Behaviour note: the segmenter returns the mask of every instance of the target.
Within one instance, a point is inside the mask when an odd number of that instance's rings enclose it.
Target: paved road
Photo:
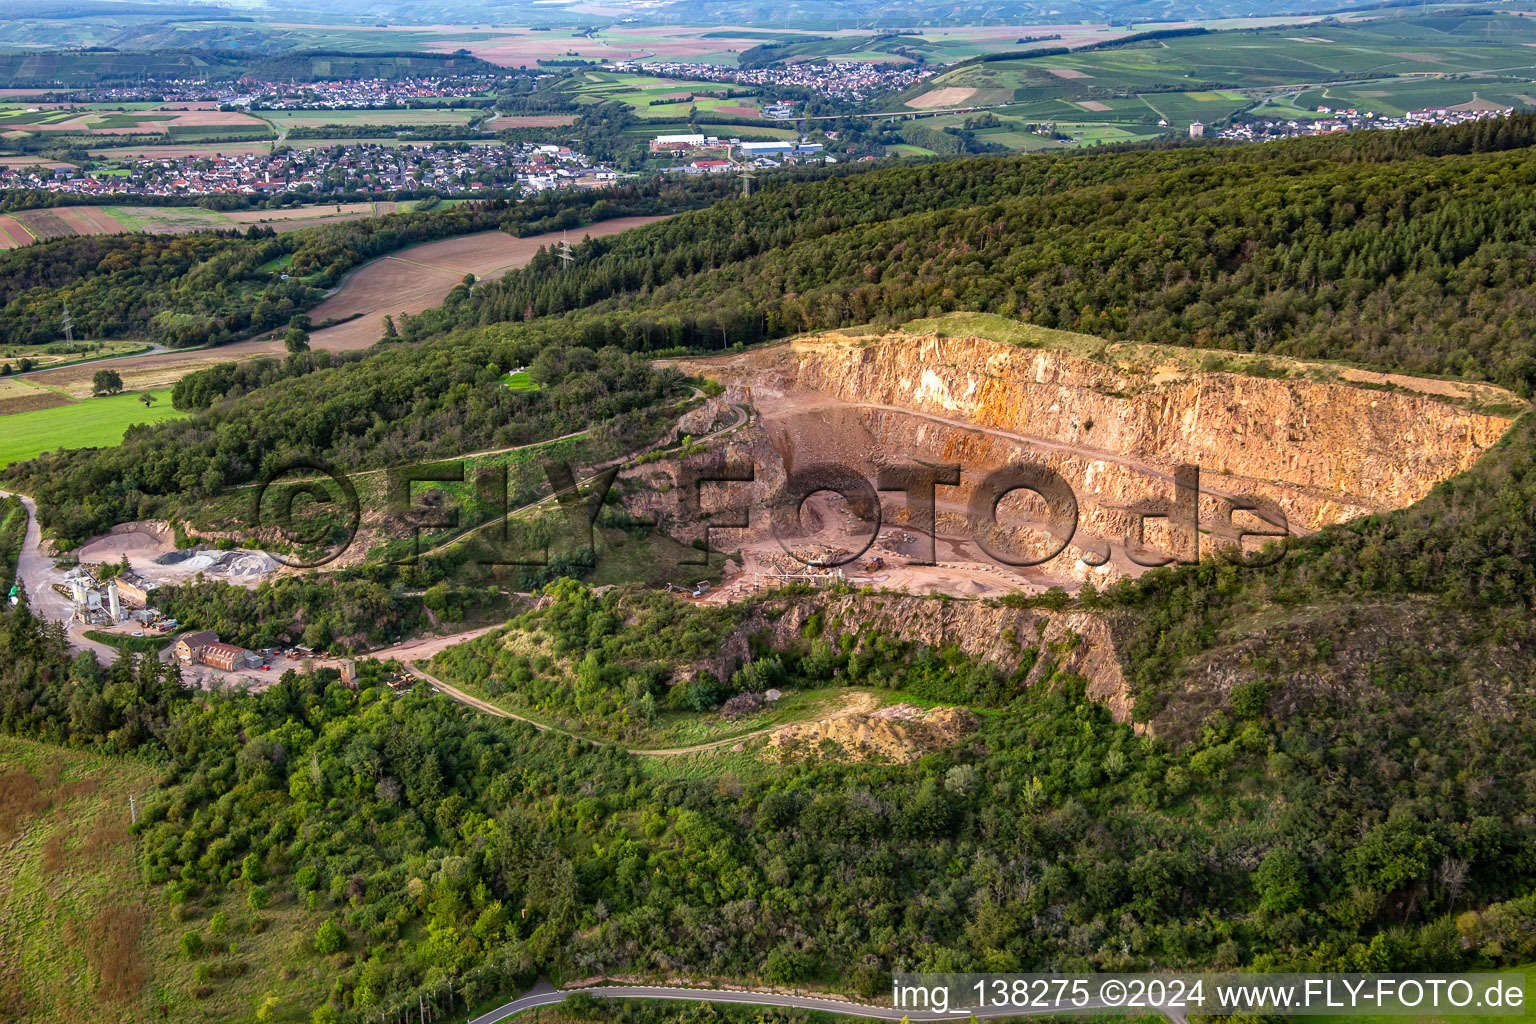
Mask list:
[[[25,585],[30,610],[35,615],[46,620],[64,623],[71,650],[90,650],[100,663],[111,664],[119,657],[118,649],[86,639],[84,635],[85,627],[72,622],[73,610],[72,603],[48,585],[54,574],[52,557],[44,554],[41,548],[41,530],[37,519],[35,502],[30,497],[18,494],[28,515],[28,525],[18,560],[17,576]],[[11,492],[0,491],[0,498],[10,496]]]
[[[496,1024],[526,1010],[560,1003],[576,992],[585,992],[595,997],[723,1003],[796,1008],[876,1020],[949,1021],[974,1016],[979,1019],[1006,1018],[1100,1010],[1123,1012],[1095,999],[1080,1007],[1070,1005],[1023,1009],[1009,1007],[955,1008],[946,1012],[876,1006],[833,998],[790,995],[764,992],[641,986],[604,986],[566,991],[540,986],[526,995],[472,1020],[468,1024]],[[1180,1020],[1169,1015],[1174,1024],[1183,1024]]]
[[[52,372],[78,368],[85,365],[106,368],[115,362],[165,353],[172,350],[155,343],[147,343],[147,348],[121,355],[56,365],[43,366],[23,373],[14,373],[13,377],[25,378],[38,376]]]

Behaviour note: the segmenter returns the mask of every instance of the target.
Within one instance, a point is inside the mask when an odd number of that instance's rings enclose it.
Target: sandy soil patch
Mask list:
[[[946,87],[927,92],[906,102],[906,106],[916,109],[929,109],[959,105],[972,97],[976,91],[974,88]]]
[[[1514,397],[1509,392],[1491,385],[1371,371],[1357,368],[1345,368],[1338,371],[1338,376],[1344,380],[1374,384],[1387,384],[1415,392],[1483,403],[1504,404]]]
[[[1094,77],[1080,70],[1068,68],[1048,68],[1049,73],[1059,78],[1066,79],[1080,79],[1091,78]]]
[[[1094,100],[1081,100],[1076,103],[1085,110],[1097,112],[1109,111],[1111,107],[1103,102]]]
[[[79,549],[78,556],[82,563],[117,563],[126,555],[132,568],[143,569],[152,566],[155,559],[175,550],[169,531],[144,523],[129,523],[117,528],[118,531],[95,538]]]
[[[909,762],[932,750],[955,743],[977,731],[979,721],[968,709],[942,706],[924,710],[910,704],[900,704],[867,713],[845,711],[822,721],[792,724],[775,730],[767,744],[789,756],[819,756],[830,742],[836,749],[836,756],[853,759],[903,763]]]

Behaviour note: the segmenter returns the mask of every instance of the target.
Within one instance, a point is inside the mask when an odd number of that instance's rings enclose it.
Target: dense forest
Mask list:
[[[571,272],[551,274],[551,261],[540,261],[477,292],[471,304],[422,319],[419,330],[561,316],[588,345],[725,347],[816,329],[927,316],[950,310],[990,311],[1102,337],[1335,359],[1489,379],[1529,395],[1536,380],[1530,247],[1536,213],[1528,146],[1536,142],[1536,114],[1453,127],[1246,146],[980,159],[833,177],[813,184],[766,181],[758,194],[589,246]]]
[[[287,676],[260,696],[218,698],[180,690],[172,669],[66,658],[60,634],[19,610],[0,619],[0,726],[12,733],[165,759],[169,768],[139,827],[143,877],[194,931],[231,899],[254,908],[242,920],[297,902],[322,913],[337,968],[328,992],[315,993],[342,1019],[368,1019],[426,996],[441,1004],[446,983],[471,1001],[513,991],[552,969],[746,977],[879,994],[890,970],[1113,970],[1187,966],[1350,970],[1453,969],[1519,960],[1536,953],[1530,806],[1533,746],[1523,724],[1457,732],[1411,680],[1381,677],[1378,692],[1276,715],[1246,689],[1182,745],[1138,735],[1085,697],[1081,681],[1059,673],[1030,690],[1001,693],[974,740],[904,765],[795,761],[728,784],[646,773],[633,756],[478,714],[425,691],[391,697],[366,665],[360,692],[342,687],[333,672]],[[610,591],[600,599],[571,584],[555,587],[538,627],[566,652],[600,651],[603,662],[640,675],[686,633],[705,644],[721,624],[659,596]],[[848,625],[765,661],[787,685],[905,686],[909,674],[955,655],[924,648],[883,659]]]
[[[184,379],[174,397],[180,406],[201,410],[171,424],[172,429],[131,428],[122,445],[84,456],[77,452],[49,455],[10,467],[16,486],[37,498],[40,518],[59,539],[80,540],[109,528],[112,523],[164,514],[167,498],[195,501],[219,495],[225,487],[248,483],[294,456],[321,454],[347,469],[394,466],[531,443],[587,428],[614,452],[639,449],[661,429],[653,407],[671,394],[676,378],[653,370],[649,362],[612,347],[597,352],[577,346],[561,350],[559,379],[536,389],[509,389],[501,379],[508,370],[535,363],[548,341],[489,327],[412,347],[390,346],[374,355],[330,360],[325,353],[289,356],[290,371],[247,401],[238,400],[243,385],[281,373],[273,364],[215,367]]]
[[[433,212],[390,214],[282,234],[254,225],[243,232],[216,232],[177,236],[139,234],[71,237],[0,252],[0,343],[44,344],[64,337],[62,318],[66,305],[78,334],[94,338],[140,337],[172,347],[219,344],[287,323],[291,316],[315,306],[348,270],[362,262],[411,245],[478,231],[503,230],[522,237],[622,216],[667,213],[703,206],[732,190],[718,182],[652,182],[594,193],[536,197],[513,204],[503,200],[473,202]]]
[[[371,1020],[453,991],[473,1001],[511,992],[543,973],[752,978],[876,995],[894,971],[1124,970],[1177,967],[1451,971],[1536,957],[1536,715],[1529,688],[1536,582],[1536,418],[1527,413],[1479,463],[1413,506],[1291,539],[1279,564],[1250,571],[1212,560],[1050,602],[1109,620],[1142,728],[1115,722],[1078,679],[1046,662],[1033,688],[946,648],[885,644],[848,622],[753,657],[720,679],[677,671],[718,646],[741,613],[680,604],[661,594],[556,581],[510,625],[435,661],[444,674],[549,712],[594,738],[620,741],[656,707],[705,715],[732,694],[764,687],[874,687],[984,710],[976,736],[903,765],[804,759],[704,777],[471,711],[422,689],[397,695],[368,662],[355,692],[327,672],[287,676],[260,696],[188,693],[166,668],[68,657],[61,632],[18,610],[0,613],[0,730],[150,760],[167,768],[139,831],[144,882],[197,929],[226,901],[241,900],[252,920],[298,905],[327,916],[309,949],[333,968],[316,1019]],[[677,345],[718,348],[820,327],[976,308],[1110,337],[1344,359],[1493,380],[1529,394],[1536,381],[1532,296],[1536,117],[1454,128],[1236,147],[974,160],[869,173],[825,172],[580,247],[569,271],[547,258],[399,326],[400,341],[322,365],[301,358],[192,376],[176,396],[188,419],[134,432],[120,449],[50,456],[9,470],[65,542],[256,475],[264,458],[304,449],[359,467],[436,457],[607,422],[616,442],[674,386],[637,356]],[[452,593],[433,569],[371,566],[333,580],[289,579],[254,592],[202,583],[166,593],[170,608],[250,644],[315,628],[322,641],[373,617],[379,642],[416,627],[434,605],[494,615],[499,593]],[[499,377],[526,364],[542,389],[513,391]]]

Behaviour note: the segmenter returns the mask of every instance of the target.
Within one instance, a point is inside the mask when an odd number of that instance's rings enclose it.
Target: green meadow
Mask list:
[[[149,393],[157,400],[146,409],[139,393],[126,393],[114,396],[89,399],[54,407],[0,417],[0,467],[35,457],[43,452],[67,448],[108,447],[121,443],[124,433],[130,426],[179,418],[185,414],[172,408],[170,389]]]

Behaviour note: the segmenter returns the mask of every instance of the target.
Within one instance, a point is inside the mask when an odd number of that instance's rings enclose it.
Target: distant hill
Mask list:
[[[142,83],[165,78],[200,79],[210,81],[233,80],[244,76],[315,81],[348,78],[392,78],[413,75],[459,75],[495,72],[496,66],[468,54],[301,52],[278,55],[253,55],[210,50],[127,51],[98,49],[46,52],[0,53],[0,88],[73,87]]]

